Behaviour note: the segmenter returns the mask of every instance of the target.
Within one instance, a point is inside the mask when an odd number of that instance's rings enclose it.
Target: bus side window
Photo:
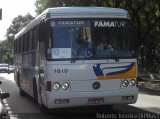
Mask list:
[[[26,36],[25,35],[27,34],[24,34],[23,39],[23,50],[25,53],[26,49],[26,38],[25,40]]]
[[[22,48],[23,44],[23,38],[21,37],[18,39],[21,41],[20,44],[20,51],[22,54],[23,50],[23,46]]]
[[[17,39],[14,43],[14,54],[17,54],[16,49],[17,45],[16,47],[17,43],[16,45],[17,41]]]
[[[21,53],[21,39],[19,37],[18,42],[19,40],[18,45],[18,53]]]
[[[34,50],[34,46],[35,34],[35,26],[32,31],[32,50]]]
[[[28,51],[28,34],[27,32],[24,36],[24,41],[23,39],[24,43],[24,52]]]
[[[14,54],[17,54],[17,39],[14,44]]]
[[[29,47],[28,45],[29,49],[30,52],[32,49],[33,38],[32,34],[33,35],[32,31],[33,33],[33,29],[31,29],[29,33],[29,41],[28,39],[29,43]]]
[[[18,55],[18,51],[19,43],[19,39],[17,39],[16,44],[17,48],[16,46],[16,52]]]
[[[38,26],[36,26],[35,28],[34,26],[33,37],[34,37],[33,44],[33,48],[32,46],[33,50],[36,50],[38,42]]]
[[[29,32],[27,32],[26,35],[26,51],[30,50],[29,49]]]
[[[17,53],[19,53],[19,40],[21,39],[17,39]]]
[[[24,52],[24,45],[23,38],[24,40],[23,36],[25,35],[21,36],[22,46],[21,45],[22,49],[22,52]]]
[[[37,24],[36,33],[37,37],[36,42],[36,49],[37,49],[39,37],[39,26]]]

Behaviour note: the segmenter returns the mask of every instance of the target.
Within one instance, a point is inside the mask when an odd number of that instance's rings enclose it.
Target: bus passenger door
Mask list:
[[[45,55],[44,57],[45,47],[44,42],[39,42],[39,58],[38,56],[39,60],[39,66],[38,64],[39,70],[39,79],[38,83],[40,83],[38,85],[39,89],[38,87],[39,92],[38,90],[39,94],[37,95],[39,95],[38,100],[39,103],[42,104],[40,103],[44,104],[42,103],[44,98],[42,98],[43,96],[41,95],[43,95],[45,90],[44,79],[44,59]]]

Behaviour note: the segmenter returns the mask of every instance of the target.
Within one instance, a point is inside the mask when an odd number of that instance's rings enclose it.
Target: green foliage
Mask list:
[[[81,6],[97,6],[98,3],[99,5],[103,3],[104,2],[99,2],[99,0],[37,0],[35,4],[36,8],[36,11],[37,15],[38,15],[43,12],[46,8],[55,7],[60,7],[64,6],[66,7]]]
[[[14,36],[8,36],[8,40],[5,40],[0,43],[1,54],[0,55],[1,55],[0,60],[0,62],[3,62],[12,63],[12,59],[14,55],[13,54],[13,39],[12,41],[13,37]]]
[[[33,18],[30,14],[26,14],[28,15],[22,16],[20,15],[14,18],[11,25],[10,26],[7,30],[6,37],[6,39],[0,43],[0,62],[6,62],[10,64],[14,63],[13,62],[14,52],[13,53],[14,45],[14,37],[16,33],[17,33],[32,20],[33,20]]]
[[[60,6],[64,5],[60,2],[63,0],[37,0],[35,4],[36,8],[37,8],[36,11],[37,15],[41,13],[47,8]]]
[[[33,17],[28,13],[27,15],[23,16],[20,15],[13,19],[12,23],[8,29],[7,28],[7,32],[6,36],[10,35],[11,34],[15,35],[17,33],[25,26],[32,20],[33,20]]]

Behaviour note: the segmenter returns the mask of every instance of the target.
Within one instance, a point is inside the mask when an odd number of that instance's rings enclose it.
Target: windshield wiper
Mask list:
[[[81,44],[81,45],[76,52],[76,53],[75,57],[71,59],[71,63],[75,63],[76,60],[80,53],[81,53],[82,49],[86,44],[87,42],[88,44],[88,38],[90,37],[87,36],[87,32],[85,27],[85,34],[86,40],[85,38],[83,44]]]

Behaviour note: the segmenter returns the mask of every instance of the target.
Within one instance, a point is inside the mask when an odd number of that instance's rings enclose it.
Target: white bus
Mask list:
[[[138,97],[137,76],[137,70],[136,47],[135,48],[136,41],[135,28],[127,11],[122,9],[114,8],[92,7],[61,7],[57,8],[49,8],[37,17],[16,35],[14,44],[15,60],[15,68],[14,77],[20,91],[20,95],[28,94],[34,98],[39,104],[42,107],[50,109],[57,108],[97,105],[109,105],[109,107],[115,104],[128,104],[135,103]],[[98,49],[98,44],[104,44],[102,40],[102,36],[106,36],[110,47]]]

